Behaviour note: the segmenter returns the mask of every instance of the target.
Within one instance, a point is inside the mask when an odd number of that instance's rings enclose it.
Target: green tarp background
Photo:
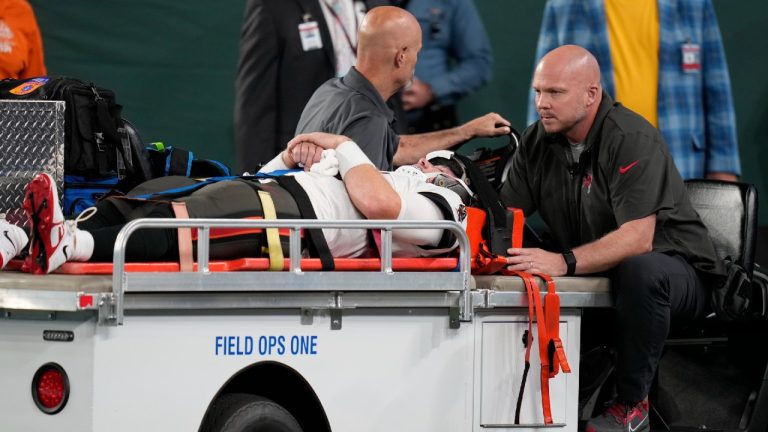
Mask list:
[[[101,86],[113,89],[124,108],[124,116],[135,124],[147,141],[162,141],[167,144],[192,149],[198,156],[217,159],[232,165],[234,154],[232,123],[233,86],[244,0],[189,0],[185,1],[153,0],[32,0],[44,38],[46,62],[50,75],[66,75],[92,81]],[[765,0],[714,0],[728,57],[735,100],[744,180],[756,184],[761,194],[761,224],[768,224],[768,179],[762,167],[768,165],[768,5]],[[524,127],[527,93],[532,71],[535,46],[544,2],[540,0],[475,0],[491,39],[496,59],[493,82],[459,106],[464,120],[491,110],[508,117],[521,131]]]

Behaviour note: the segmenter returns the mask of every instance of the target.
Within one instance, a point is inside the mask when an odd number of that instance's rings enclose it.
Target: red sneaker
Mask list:
[[[68,260],[74,248],[74,237],[66,223],[60,206],[56,184],[52,177],[45,172],[36,176],[26,187],[23,208],[32,222],[33,232],[30,253],[25,262],[25,270],[35,274],[41,274],[50,273]]]
[[[615,403],[603,414],[590,420],[586,426],[586,432],[646,432],[650,431],[649,418],[649,406],[647,398],[634,406],[630,406],[619,403]]]

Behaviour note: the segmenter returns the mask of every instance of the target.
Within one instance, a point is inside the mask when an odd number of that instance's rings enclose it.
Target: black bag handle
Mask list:
[[[122,157],[129,176],[135,173],[131,159],[131,155],[126,153],[123,144],[123,139],[128,139],[127,135],[122,138],[114,119],[114,117],[110,114],[108,101],[100,95],[96,87],[90,82],[89,87],[94,95],[94,101],[96,105],[97,129],[94,133],[98,151],[97,156],[97,164],[100,175],[106,175],[108,168],[106,142],[110,141],[114,143],[117,150]],[[121,109],[120,105],[115,104],[118,120]],[[99,138],[99,132],[103,135]]]

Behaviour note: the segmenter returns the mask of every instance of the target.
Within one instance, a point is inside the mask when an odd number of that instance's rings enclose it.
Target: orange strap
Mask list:
[[[571,372],[562,342],[559,336],[560,301],[555,288],[555,282],[547,274],[532,274],[525,272],[504,270],[501,274],[519,276],[524,282],[528,298],[529,319],[528,334],[526,341],[525,368],[521,385],[515,417],[515,422],[519,425],[519,415],[523,392],[528,370],[530,366],[530,353],[532,342],[532,323],[535,317],[537,324],[539,356],[541,365],[541,387],[542,407],[545,424],[552,424],[552,420],[549,386],[549,379],[555,376],[558,372],[558,368],[567,373]],[[535,276],[539,277],[547,283],[547,293],[544,300],[544,307],[542,307],[541,296]]]
[[[523,280],[528,298],[529,319],[528,324],[528,328],[524,336],[524,343],[526,348],[525,355],[524,372],[521,380],[520,389],[518,393],[518,397],[515,414],[515,424],[520,424],[520,414],[525,386],[527,379],[528,372],[530,368],[530,353],[533,342],[532,327],[532,318],[534,314],[534,302],[533,293],[536,282],[530,274],[522,272],[508,272],[508,274],[515,274]]]
[[[506,261],[506,256],[502,255],[495,255],[491,252],[487,241],[483,237],[483,229],[485,225],[487,213],[483,210],[475,207],[467,207],[467,222],[466,229],[470,244],[470,254],[472,258],[472,274],[478,275],[499,273],[508,265]],[[511,247],[518,248],[522,247],[525,218],[522,210],[515,208],[506,208],[513,215],[513,222],[511,236]]]
[[[558,368],[562,368],[563,372],[567,373],[571,372],[559,333],[560,307],[560,300],[555,289],[555,283],[549,275],[542,274],[535,275],[541,278],[547,283],[547,293],[544,300],[544,308],[548,340],[547,353],[550,367],[548,376],[553,377],[559,372]]]
[[[189,272],[193,271],[193,252],[191,229],[189,228],[178,228],[178,241],[180,265],[180,271],[185,272]],[[177,219],[189,219],[189,215],[186,206],[184,202],[177,202],[175,201],[171,203],[174,214]]]
[[[511,237],[512,247],[515,248],[521,248],[523,245],[523,237],[525,221],[523,210],[518,208],[514,208],[508,207],[507,210],[512,212],[513,216],[512,239]]]

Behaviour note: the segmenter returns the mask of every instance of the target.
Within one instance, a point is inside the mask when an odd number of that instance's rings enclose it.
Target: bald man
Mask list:
[[[544,56],[535,70],[533,85],[540,119],[526,130],[501,193],[505,204],[523,209],[526,215],[538,211],[561,248],[555,252],[533,248],[509,249],[509,269],[544,273],[556,276],[605,273],[611,277],[615,298],[618,363],[616,369],[618,400],[606,413],[591,420],[586,431],[649,431],[647,397],[671,322],[678,322],[700,317],[707,311],[709,286],[722,280],[722,272],[706,229],[691,205],[683,182],[658,130],[640,116],[613,101],[601,88],[599,66],[594,57],[582,47],[567,45],[552,50]]]
[[[418,53],[421,48],[422,35],[418,21],[404,9],[388,6],[373,8],[366,14],[360,27],[358,39],[357,63],[344,77],[330,80],[318,88],[306,106],[299,121],[296,133],[326,132],[348,136],[358,144],[380,170],[390,170],[394,167],[414,163],[431,151],[448,148],[478,136],[496,136],[510,133],[510,123],[497,114],[491,113],[452,129],[424,134],[412,135],[398,135],[393,128],[394,117],[392,112],[386,105],[385,101],[409,84],[413,78]],[[319,159],[320,149],[310,146],[300,146],[295,149],[294,159],[308,166]]]

